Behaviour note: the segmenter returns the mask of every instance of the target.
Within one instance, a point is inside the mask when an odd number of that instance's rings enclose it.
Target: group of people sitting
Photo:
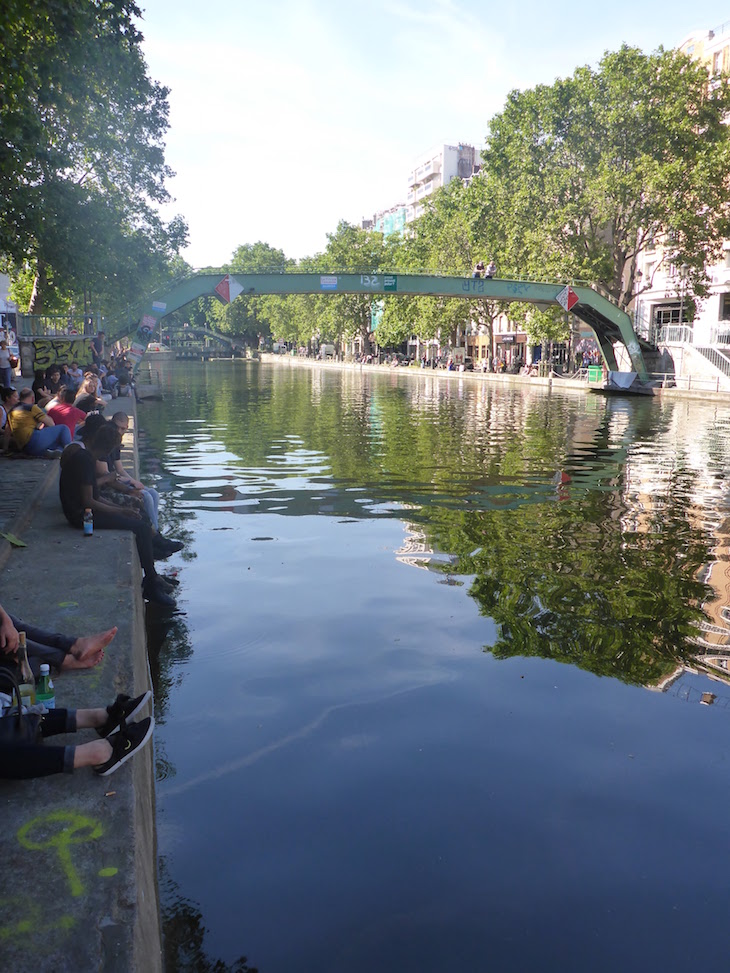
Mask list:
[[[105,363],[90,366],[84,373],[75,361],[70,365],[54,365],[45,370],[36,371],[32,387],[18,390],[11,383],[0,388],[0,445],[4,452],[15,451],[28,456],[57,458],[84,424],[87,414],[93,411],[102,412],[109,401],[121,394],[127,394],[131,386],[129,367],[122,358],[114,373],[108,370]]]
[[[131,722],[151,700],[152,694],[148,691],[134,698],[120,693],[110,706],[77,710],[54,708],[40,713],[39,740],[24,741],[0,739],[0,779],[30,779],[58,773],[71,773],[77,768],[91,766],[100,777],[112,774],[149,741],[155,726],[152,715],[137,722]],[[92,667],[102,660],[105,649],[116,635],[117,627],[85,637],[74,637],[46,631],[11,615],[0,604],[0,665],[14,672],[17,668],[17,654],[20,632],[26,632],[28,658],[36,676],[42,663],[48,663],[57,671]],[[96,730],[97,738],[80,745],[44,746],[42,742],[45,738],[60,734],[73,733],[86,728]],[[1,700],[11,709],[13,704],[12,685],[3,683]]]
[[[14,449],[27,455],[61,459],[60,498],[64,514],[72,526],[82,529],[85,511],[91,511],[94,529],[122,529],[134,533],[144,577],[143,594],[147,600],[166,607],[174,607],[174,582],[157,574],[154,561],[166,558],[183,547],[182,542],[165,537],[160,531],[158,515],[159,497],[155,490],[147,487],[128,473],[121,462],[121,445],[130,420],[125,412],[117,411],[109,421],[100,412],[110,396],[105,392],[97,370],[88,370],[77,390],[64,386],[59,366],[54,366],[36,379],[34,387],[17,390],[12,386],[0,389],[0,423],[3,450]]]
[[[10,383],[0,390],[0,441],[4,450],[14,449],[32,456],[61,457],[59,493],[64,515],[71,526],[82,530],[86,511],[91,511],[94,529],[130,530],[134,535],[144,576],[143,593],[147,600],[168,607],[176,606],[172,593],[177,580],[159,575],[154,564],[184,547],[182,543],[163,536],[158,525],[159,494],[132,476],[123,465],[121,448],[130,418],[121,410],[107,420],[100,412],[119,390],[130,386],[131,378],[123,362],[116,374],[102,373],[103,361],[84,372],[74,363],[64,367],[55,366],[37,375],[33,387],[16,390]],[[110,706],[80,710],[52,709],[40,715],[39,740],[21,743],[0,740],[0,778],[21,779],[71,772],[76,768],[89,766],[102,777],[113,773],[150,740],[155,721],[151,716],[132,722],[151,700],[150,691],[134,698],[121,694]],[[0,665],[15,671],[20,631],[26,632],[29,662],[37,677],[42,663],[47,663],[57,672],[97,666],[117,631],[116,627],[84,638],[49,632],[9,614],[0,605]],[[97,738],[77,746],[43,746],[43,738],[82,730],[95,729]],[[0,702],[12,704],[12,687],[0,684]]]

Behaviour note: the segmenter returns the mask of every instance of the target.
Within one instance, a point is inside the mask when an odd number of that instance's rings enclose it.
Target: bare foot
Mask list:
[[[114,638],[118,630],[116,626],[107,631],[80,638],[75,641],[63,662],[61,668],[66,669],[90,668],[96,665],[103,659],[104,649]]]

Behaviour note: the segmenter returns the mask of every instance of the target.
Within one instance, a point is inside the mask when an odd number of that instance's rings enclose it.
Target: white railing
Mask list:
[[[659,331],[658,344],[693,344],[693,327],[686,325],[664,325]]]
[[[730,321],[724,326],[716,327],[711,330],[709,344],[713,345],[730,346]]]

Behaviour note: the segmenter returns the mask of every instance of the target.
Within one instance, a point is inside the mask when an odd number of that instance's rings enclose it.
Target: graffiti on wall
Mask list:
[[[82,366],[90,365],[93,361],[93,356],[90,337],[37,337],[32,340],[33,356],[32,370],[47,369],[50,365],[77,362]]]

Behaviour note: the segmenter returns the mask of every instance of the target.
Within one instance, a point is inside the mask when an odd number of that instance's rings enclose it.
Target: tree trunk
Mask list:
[[[38,263],[28,310],[28,314],[34,314],[39,315],[43,313],[45,305],[45,299],[47,288],[47,275],[46,266],[44,262],[39,259]]]

